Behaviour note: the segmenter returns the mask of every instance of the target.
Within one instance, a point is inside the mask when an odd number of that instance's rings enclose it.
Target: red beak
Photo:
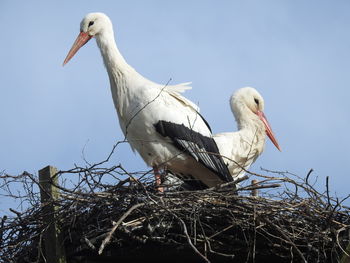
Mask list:
[[[265,115],[262,111],[258,111],[257,114],[262,122],[264,123],[266,129],[266,133],[267,135],[278,150],[281,151],[281,150],[276,138],[275,137],[271,127]]]
[[[80,33],[76,39],[70,50],[67,55],[63,63],[63,67],[66,63],[68,63],[71,58],[75,55],[80,48],[84,45],[93,37],[89,35],[90,34],[84,32],[80,32]]]

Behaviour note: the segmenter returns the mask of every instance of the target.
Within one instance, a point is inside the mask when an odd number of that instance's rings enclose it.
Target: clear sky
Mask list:
[[[263,154],[252,167],[252,171],[261,172],[260,167],[291,172],[304,177],[311,167],[323,186],[326,176],[330,176],[330,190],[342,198],[350,193],[349,154],[350,144],[349,140],[350,56],[350,1],[301,0],[173,1],[136,1],[29,1],[1,0],[0,5],[1,40],[0,45],[0,73],[1,79],[0,102],[0,170],[12,174],[18,174],[25,170],[32,173],[49,164],[62,169],[72,168],[76,164],[83,164],[82,151],[90,162],[99,162],[107,156],[114,143],[124,138],[120,129],[110,93],[108,78],[94,39],[85,45],[66,66],[62,68],[62,62],[79,32],[80,21],[87,12],[104,12],[110,17],[114,25],[117,45],[128,63],[144,76],[158,83],[165,83],[171,78],[173,83],[192,81],[193,89],[185,93],[186,97],[199,104],[202,113],[211,125],[214,133],[236,130],[236,125],[228,103],[229,96],[237,89],[246,86],[255,87],[265,98],[265,112],[283,150],[279,153],[269,140]],[[127,145],[121,145],[112,160],[131,171],[145,170],[146,166],[138,155],[133,153]],[[9,204],[0,199],[0,214]]]

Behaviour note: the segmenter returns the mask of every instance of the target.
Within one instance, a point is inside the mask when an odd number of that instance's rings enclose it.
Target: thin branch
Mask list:
[[[99,255],[102,254],[103,251],[105,246],[109,243],[113,235],[113,234],[118,227],[127,216],[134,210],[146,204],[142,203],[139,203],[139,204],[134,205],[125,212],[115,224],[114,222],[114,225],[111,230],[103,241],[99,249],[98,253]]]

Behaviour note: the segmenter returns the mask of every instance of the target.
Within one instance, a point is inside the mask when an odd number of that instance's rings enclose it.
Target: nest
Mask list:
[[[161,195],[155,188],[151,172],[129,173],[121,165],[104,168],[108,159],[101,163],[59,172],[54,177],[60,179],[60,184],[52,183],[61,190],[59,197],[50,199],[44,203],[40,202],[38,177],[26,172],[17,176],[1,174],[2,186],[12,198],[18,198],[27,203],[26,208],[21,212],[11,209],[13,216],[3,217],[1,221],[0,240],[0,262],[45,262],[44,233],[53,223],[59,227],[62,237],[67,262],[113,262],[117,259],[121,262],[134,262],[151,260],[157,262],[178,262],[182,260],[189,262],[336,262],[346,257],[350,234],[350,208],[343,205],[344,200],[339,200],[330,196],[327,179],[325,190],[321,192],[315,189],[314,183],[310,183],[312,171],[303,179],[289,173],[264,171],[265,175],[249,173],[234,183],[250,177],[259,178],[259,182],[249,183],[243,182],[234,187],[232,183],[209,189],[197,191],[185,191],[172,187]],[[49,224],[44,223],[45,207],[54,206],[54,221]],[[21,183],[26,192],[19,194],[11,193],[11,185]],[[253,192],[259,190],[259,197]]]

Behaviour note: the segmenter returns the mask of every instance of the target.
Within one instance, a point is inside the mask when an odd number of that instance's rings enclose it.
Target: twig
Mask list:
[[[313,169],[310,169],[308,173],[307,174],[306,178],[305,179],[306,184],[310,184],[309,183],[308,181],[309,177],[313,171]]]
[[[189,235],[187,229],[185,222],[180,218],[178,216],[178,219],[181,223],[182,224],[184,233],[186,236],[188,243],[192,248],[205,262],[210,263],[209,259],[206,257],[201,253],[200,252],[193,244]]]
[[[134,210],[146,204],[143,203],[139,203],[139,204],[134,205],[126,211],[114,225],[106,237],[103,241],[99,249],[98,253],[99,255],[102,254],[103,251],[106,244],[107,245],[110,241],[112,236],[115,231],[125,218]]]
[[[306,263],[307,263],[307,261],[304,256],[303,254],[295,244],[295,243],[291,241],[291,240],[283,231],[280,227],[275,224],[274,224],[269,220],[266,218],[261,217],[261,220],[266,222],[267,223],[271,226],[275,228],[286,240],[284,241],[286,242],[293,246],[293,247],[298,253],[302,260]]]
[[[56,200],[48,200],[44,205],[54,204],[57,208],[54,213],[66,236],[65,243],[71,255],[79,253],[84,258],[91,251],[99,251],[111,260],[108,253],[119,249],[119,244],[142,244],[169,247],[173,246],[182,249],[189,247],[192,253],[199,256],[202,261],[209,262],[210,256],[215,254],[217,258],[234,256],[259,262],[262,255],[270,254],[272,259],[293,261],[306,259],[310,262],[325,262],[331,258],[338,259],[350,253],[344,248],[350,243],[350,208],[343,203],[350,196],[340,199],[333,197],[329,187],[331,182],[328,178],[324,187],[320,190],[310,183],[311,179],[312,169],[302,178],[288,172],[271,172],[272,174],[259,174],[246,171],[246,176],[229,183],[209,189],[198,191],[182,191],[166,192],[160,196],[154,189],[154,179],[150,171],[130,172],[123,168],[121,164],[108,167],[105,161],[83,167],[76,166],[72,169],[56,173],[62,183],[58,186],[62,196]],[[20,200],[25,209],[11,208],[13,213],[5,220],[0,218],[0,258],[5,262],[18,262],[20,258],[27,258],[34,262],[44,261],[41,239],[41,234],[49,225],[40,223],[42,215],[37,176],[25,172],[16,176],[0,173],[0,187],[7,197]],[[258,185],[253,183],[234,189],[230,186],[246,179],[252,175],[259,179]],[[258,198],[250,196],[249,191],[260,189]],[[18,184],[23,186],[20,192],[11,189],[18,189]],[[269,188],[280,187],[277,191],[269,191]],[[120,234],[116,239],[116,230]],[[111,153],[107,159],[112,157]]]
[[[331,207],[329,192],[329,176],[327,176],[326,179],[326,188],[327,200],[328,204],[327,209],[330,207]]]

